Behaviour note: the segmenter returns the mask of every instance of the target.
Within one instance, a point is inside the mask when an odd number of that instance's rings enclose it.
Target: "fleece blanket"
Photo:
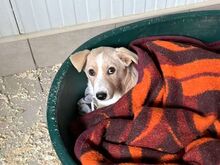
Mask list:
[[[176,36],[160,36],[137,39],[130,44],[130,49],[137,53],[139,57],[137,68],[139,75],[138,84],[118,101],[116,104],[103,108],[87,114],[77,119],[72,126],[72,132],[79,135],[76,140],[74,147],[75,156],[81,163],[86,165],[117,164],[172,164],[194,164],[215,165],[220,164],[220,42],[210,43],[208,44],[192,38]]]

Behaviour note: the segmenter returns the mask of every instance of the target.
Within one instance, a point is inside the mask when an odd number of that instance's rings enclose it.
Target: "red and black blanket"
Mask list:
[[[139,75],[138,84],[118,101],[116,104],[103,108],[87,114],[81,117],[73,123],[72,127],[74,134],[80,134],[75,143],[74,150],[75,156],[79,159],[82,164],[88,165],[111,164],[122,164],[126,165],[135,164],[189,164],[220,165],[220,42],[211,43],[207,44],[192,38],[176,36],[162,36],[160,37],[151,37],[135,40],[130,44],[130,48],[139,55],[139,59],[137,67]]]

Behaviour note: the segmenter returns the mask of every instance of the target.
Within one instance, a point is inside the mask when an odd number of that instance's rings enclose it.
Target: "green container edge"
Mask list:
[[[57,98],[62,81],[69,68],[73,66],[72,65],[69,59],[70,58],[67,58],[62,65],[56,75],[53,81],[49,92],[47,104],[47,124],[51,141],[56,152],[62,164],[67,165],[77,165],[66,149],[66,148],[60,135],[58,125],[56,118],[57,117],[56,112],[56,108]],[[85,46],[90,44],[88,43],[94,42],[105,37],[107,37],[113,34],[116,35],[122,32],[123,32],[123,28],[129,29],[133,27],[131,26],[138,23],[140,27],[142,22],[148,22],[152,23],[150,24],[163,22],[182,18],[187,18],[188,16],[192,17],[201,16],[206,16],[219,15],[220,17],[220,11],[218,10],[214,10],[210,11],[198,11],[173,14],[147,19],[132,23],[131,24],[116,28],[112,30],[110,30],[94,37],[86,42],[76,49],[73,53],[84,49],[88,47]]]

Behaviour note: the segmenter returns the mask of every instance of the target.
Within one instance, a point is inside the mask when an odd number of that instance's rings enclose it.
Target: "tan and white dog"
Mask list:
[[[138,58],[136,54],[127,49],[123,47],[118,48],[106,47],[101,47],[91,50],[86,50],[78,52],[70,56],[70,60],[79,73],[83,70],[86,74],[88,78],[88,85],[89,91],[92,95],[96,103],[97,108],[99,108],[110,105],[116,102],[127,92],[133,87],[135,86],[138,80],[138,75],[137,71],[133,65],[138,63]]]

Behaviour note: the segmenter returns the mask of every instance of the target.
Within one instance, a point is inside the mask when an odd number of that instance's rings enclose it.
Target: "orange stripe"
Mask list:
[[[218,137],[220,138],[220,121],[218,120],[217,119],[214,123],[214,126]]]
[[[168,125],[168,129],[172,136],[174,141],[175,141],[178,146],[183,147],[184,147],[177,137],[176,136],[171,127]]]
[[[95,131],[92,132],[90,136],[90,140],[97,145],[99,144],[102,139],[102,137],[98,136],[97,138],[97,134],[100,134],[100,132],[96,133],[98,132],[96,131],[99,130],[101,129],[95,129],[97,130]],[[110,124],[110,120],[106,120],[107,122],[107,124],[105,128],[106,130],[108,128]],[[99,114],[103,114],[105,113],[101,113]]]
[[[163,102],[163,104],[165,104],[167,100],[169,92],[169,87],[167,79],[165,79],[164,82],[165,82],[164,87],[165,85],[164,89]]]
[[[204,117],[197,114],[194,114],[193,117],[194,124],[197,130],[202,133],[203,132],[216,120],[216,116],[215,115],[211,115]]]
[[[212,140],[214,139],[210,138],[202,138],[197,140],[196,140],[189,144],[185,149],[186,152],[190,151],[190,150],[199,146]]]
[[[161,109],[157,108],[152,108],[152,112],[151,117],[148,124],[147,125],[145,130],[138,136],[132,141],[132,145],[133,144],[138,141],[145,138],[148,134],[152,132],[152,131],[160,122],[163,115],[163,111]]]
[[[134,115],[135,119],[138,116],[141,111],[141,107],[143,104],[145,100],[149,90],[151,82],[151,76],[150,72],[146,69],[144,69],[144,73],[142,81],[135,86],[132,91],[132,108]]]
[[[173,77],[177,79],[180,79],[192,76],[196,74],[205,73],[220,73],[220,60],[208,59],[204,59],[206,60],[200,60],[196,61],[181,65],[174,66],[172,65],[161,65],[162,70],[165,77]]]
[[[220,90],[220,77],[208,76],[202,76],[200,77],[184,81],[182,83],[183,94],[186,96],[195,96],[207,91],[216,90]]]
[[[178,156],[175,154],[167,154],[163,156],[160,158],[161,163],[162,162],[173,161],[178,159]]]
[[[182,51],[190,50],[195,48],[194,46],[182,47],[181,46],[168,41],[156,40],[157,41],[153,41],[153,43],[159,46],[169,50],[177,52]]]
[[[81,155],[80,159],[82,164],[89,165],[99,165],[101,161],[102,163],[104,160],[104,159],[103,155],[98,152],[93,150],[94,151],[89,151]]]
[[[129,151],[131,156],[134,161],[136,161],[141,160],[142,156],[142,149],[137,147],[128,146]]]
[[[168,87],[168,82],[166,78],[165,80],[165,86],[163,100],[163,104],[165,104],[167,100],[169,92]]]
[[[102,112],[103,113],[99,113],[99,114],[104,116],[106,118],[104,119],[110,118],[107,114]]]
[[[165,91],[164,87],[163,86],[155,99],[154,103],[154,107],[155,106],[162,101]]]

